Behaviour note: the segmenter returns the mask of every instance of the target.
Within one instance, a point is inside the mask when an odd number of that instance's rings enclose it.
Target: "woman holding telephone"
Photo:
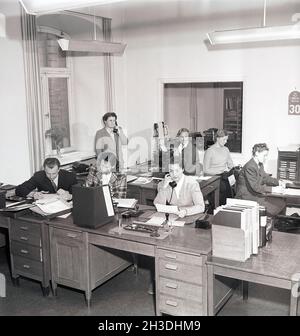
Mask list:
[[[104,152],[108,152],[112,153],[116,156],[117,160],[116,170],[118,171],[123,168],[124,164],[122,152],[122,145],[127,145],[128,141],[124,133],[122,127],[118,126],[117,119],[117,115],[113,112],[109,112],[104,114],[102,118],[103,123],[105,127],[97,131],[95,138],[95,149],[97,157],[100,154]]]
[[[181,162],[175,162],[169,164],[169,174],[166,174],[165,179],[158,184],[158,193],[154,201],[154,204],[170,205],[174,205],[178,207],[177,215],[182,218],[183,217],[199,213],[203,213],[205,208],[203,197],[200,187],[198,183],[193,177],[184,175],[182,166]]]

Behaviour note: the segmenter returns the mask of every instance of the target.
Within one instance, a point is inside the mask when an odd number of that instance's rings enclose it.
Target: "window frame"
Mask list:
[[[60,68],[48,67],[40,67],[41,93],[41,100],[42,108],[41,115],[42,119],[43,135],[46,131],[51,128],[49,93],[49,78],[67,78],[68,98],[68,114],[70,130],[70,147],[66,147],[61,149],[61,153],[65,153],[75,151],[75,149],[72,143],[74,138],[71,125],[74,114],[74,96],[73,73],[73,63],[71,58],[66,54],[66,68],[58,67]],[[57,29],[51,27],[43,26],[37,26],[37,33],[46,33],[55,35],[61,38],[70,38],[67,34]],[[46,156],[53,156],[57,155],[56,149],[52,149],[52,141],[50,137],[44,136],[45,142],[45,148],[44,148]]]

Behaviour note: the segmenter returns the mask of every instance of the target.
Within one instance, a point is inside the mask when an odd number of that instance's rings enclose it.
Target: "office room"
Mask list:
[[[38,315],[43,316],[159,316],[163,315],[274,316],[300,315],[297,305],[300,268],[300,237],[298,228],[300,212],[300,0],[190,0],[36,1],[0,0],[0,99],[1,103],[0,124],[0,209],[0,316]],[[49,172],[57,168],[57,174],[64,170],[76,176],[79,185],[63,193],[63,204],[68,204],[64,219],[31,211],[39,206],[38,197],[44,192],[56,195],[60,189],[43,190],[36,184],[24,194],[24,183],[40,171],[51,180]],[[98,185],[86,185],[92,166],[99,169],[112,158],[116,161],[110,165],[113,174],[126,176],[127,200],[136,200],[124,216],[121,206],[123,196],[110,198],[112,192],[103,181]],[[195,148],[194,171],[188,175],[179,143],[184,132]],[[99,158],[97,132],[110,129],[116,154]],[[213,172],[207,168],[208,153],[214,159],[220,149],[229,157],[221,171]],[[87,211],[88,197],[99,197],[83,193],[88,190],[98,190],[107,209]],[[136,219],[148,213],[160,214],[147,227]],[[75,224],[76,220],[86,222],[97,215],[100,222],[94,227]],[[16,212],[6,209],[21,200],[27,206]],[[184,180],[192,184],[186,187],[187,199],[180,201]],[[231,224],[233,213],[240,215],[238,228]],[[108,203],[113,201],[113,214],[108,212]],[[256,174],[248,184],[249,170]],[[31,245],[23,231],[36,241]],[[44,159],[57,158],[51,166]],[[191,207],[183,205],[188,199],[193,203]],[[106,153],[107,144],[99,152]],[[71,204],[73,194],[73,215]]]

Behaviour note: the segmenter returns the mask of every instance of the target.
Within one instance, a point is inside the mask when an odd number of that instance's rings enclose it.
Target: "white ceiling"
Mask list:
[[[262,18],[263,14],[264,0],[128,0],[119,3],[97,6],[78,10],[76,11],[80,12],[107,17],[122,19],[119,25],[131,26],[151,24],[178,19],[187,20],[195,18],[200,19],[209,19],[221,17],[256,15]],[[295,13],[300,13],[300,0],[267,0],[267,20],[273,15],[285,15],[285,19],[291,20],[291,16]],[[288,24],[292,22],[285,22]]]

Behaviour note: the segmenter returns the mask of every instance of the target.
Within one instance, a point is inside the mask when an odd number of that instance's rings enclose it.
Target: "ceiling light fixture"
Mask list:
[[[127,1],[125,0],[19,0],[19,1],[27,13],[33,15],[39,15],[73,9],[94,6],[102,5],[120,2]]]
[[[114,42],[110,42],[95,40],[86,40],[60,39],[59,38],[58,43],[63,51],[91,52],[106,53],[122,55],[123,54],[126,47],[126,44]]]
[[[246,28],[231,30],[216,31],[211,33],[207,33],[207,37],[211,45],[225,44],[236,43],[255,42],[268,41],[285,40],[300,39],[300,22],[296,23],[292,25],[280,26],[266,26],[266,0],[264,0],[264,12],[263,25],[262,27]]]

